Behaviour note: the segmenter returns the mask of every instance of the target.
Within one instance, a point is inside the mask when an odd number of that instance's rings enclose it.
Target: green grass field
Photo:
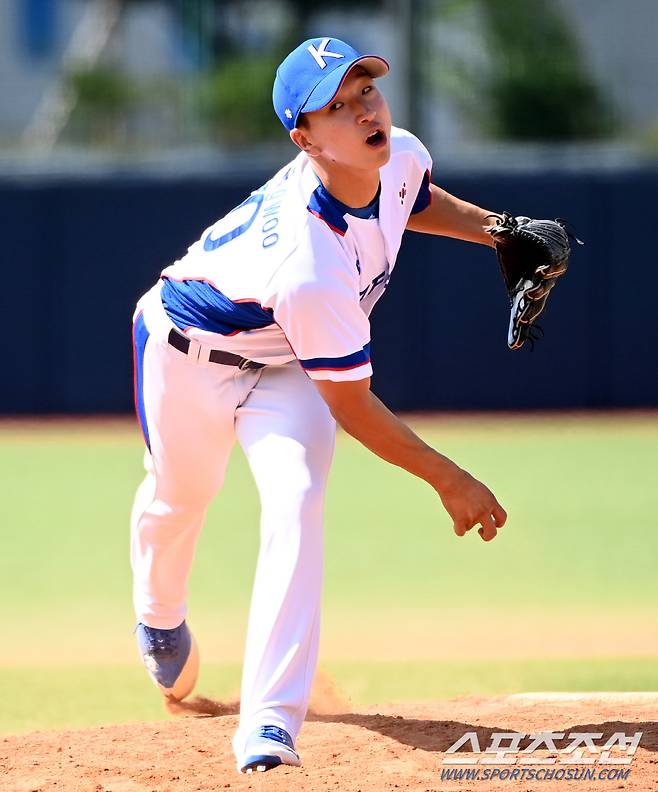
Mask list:
[[[448,416],[413,423],[420,434],[492,487],[511,517],[495,542],[485,545],[476,534],[457,540],[434,492],[425,484],[377,459],[341,434],[329,490],[326,537],[326,577],[321,665],[354,704],[536,689],[658,689],[657,461],[658,415],[641,416],[480,417]],[[133,492],[141,477],[141,440],[132,423],[53,423],[41,425],[0,424],[0,475],[4,484],[0,510],[4,546],[0,559],[0,596],[4,604],[0,730],[6,732],[162,717],[162,704],[139,665],[133,640],[127,522]],[[258,502],[244,459],[236,450],[224,490],[212,508],[199,547],[191,584],[190,619],[200,644],[204,663],[198,692],[217,697],[236,696],[246,616],[257,547]]]

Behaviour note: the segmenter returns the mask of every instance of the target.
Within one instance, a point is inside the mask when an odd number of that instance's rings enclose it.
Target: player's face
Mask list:
[[[329,105],[317,111],[305,115],[306,125],[302,132],[311,146],[305,149],[309,155],[321,157],[325,161],[359,169],[380,168],[388,162],[390,155],[391,116],[387,102],[378,89],[373,78],[358,64],[347,75],[339,91]]]

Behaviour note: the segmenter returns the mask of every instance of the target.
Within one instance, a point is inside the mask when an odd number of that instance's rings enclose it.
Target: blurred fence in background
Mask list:
[[[448,190],[489,207],[504,207],[542,217],[557,205],[588,243],[575,251],[568,275],[559,283],[541,321],[547,334],[533,352],[507,350],[507,296],[491,249],[415,233],[406,234],[389,289],[372,314],[372,347],[375,391],[394,409],[493,409],[636,407],[658,406],[656,298],[652,280],[656,257],[646,258],[647,239],[627,229],[645,227],[647,238],[654,226],[658,173],[604,174],[584,171],[578,174],[454,174],[444,182]],[[154,283],[160,270],[183,252],[202,230],[260,185],[269,174],[262,173],[249,178],[167,177],[0,179],[0,215],[3,219],[3,359],[6,373],[0,393],[0,413],[129,412],[132,404],[131,316],[136,298]]]
[[[433,151],[438,165],[542,164],[618,163],[658,159],[658,4],[653,0],[369,0],[338,0],[312,5],[304,0],[2,0],[0,7],[0,160],[7,168],[64,166],[160,159],[184,169],[212,161],[214,168],[238,161],[243,168],[278,161],[290,150],[270,106],[273,69],[287,51],[306,36],[330,33],[349,39],[359,48],[383,53],[392,61],[392,73],[382,80],[398,123],[416,130]]]
[[[10,373],[0,394],[0,413],[125,411],[131,407],[130,316],[136,298],[201,231],[296,153],[272,111],[270,95],[275,66],[290,48],[307,36],[332,34],[389,58],[393,70],[382,81],[396,123],[418,133],[434,154],[434,180],[452,192],[489,208],[541,216],[566,216],[586,241],[548,310],[546,339],[533,355],[506,351],[505,297],[491,251],[460,243],[406,234],[392,287],[372,317],[376,391],[393,407],[408,409],[658,406],[658,381],[655,363],[658,335],[653,294],[655,199],[658,188],[658,2],[651,0],[343,0],[311,5],[302,0],[0,0],[0,217],[2,221],[4,352]]]

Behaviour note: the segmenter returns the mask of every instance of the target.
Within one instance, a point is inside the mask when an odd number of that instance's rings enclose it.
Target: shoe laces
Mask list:
[[[148,653],[152,655],[165,656],[170,656],[175,655],[178,649],[178,629],[162,629],[152,628],[145,626],[145,632],[148,643]]]
[[[265,725],[261,727],[260,733],[263,737],[274,740],[287,746],[292,748],[290,735],[288,735],[286,731],[277,726],[271,725]]]

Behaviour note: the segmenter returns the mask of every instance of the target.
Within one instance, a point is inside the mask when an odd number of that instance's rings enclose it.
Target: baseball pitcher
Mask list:
[[[371,392],[370,313],[389,285],[404,230],[451,236],[496,248],[512,304],[508,344],[515,349],[527,339],[555,281],[565,270],[570,248],[562,224],[491,212],[456,198],[431,182],[432,158],[425,147],[412,133],[392,126],[389,108],[375,81],[390,69],[384,57],[361,54],[338,38],[314,38],[299,45],[278,67],[273,88],[274,111],[300,153],[244,201],[206,230],[182,258],[164,269],[154,287],[140,299],[134,317],[135,403],[146,446],[146,476],[136,493],[131,522],[131,550],[138,645],[147,670],[164,695],[181,700],[193,690],[199,663],[198,647],[186,623],[187,584],[195,548],[209,504],[221,488],[232,447],[238,441],[245,453],[261,497],[261,542],[250,612],[242,681],[240,722],[233,743],[238,769],[243,773],[302,763],[294,745],[306,714],[318,649],[323,561],[323,517],[325,490],[332,459],[336,422],[375,454],[425,480],[435,490],[461,538],[474,527],[485,542],[493,539],[506,520],[505,510],[485,485],[419,438]]]

